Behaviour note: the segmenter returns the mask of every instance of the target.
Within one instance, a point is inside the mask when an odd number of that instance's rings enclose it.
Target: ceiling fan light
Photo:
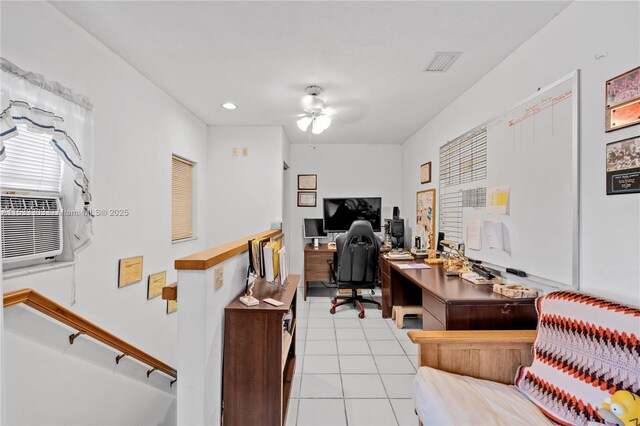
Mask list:
[[[304,110],[309,112],[314,111],[321,111],[325,106],[324,100],[312,95],[308,95],[303,98],[303,106]]]
[[[316,134],[320,134],[326,130],[330,125],[331,123],[331,119],[327,116],[322,116],[324,115],[315,117],[312,126],[312,133]]]
[[[321,115],[317,116],[313,123],[314,126],[319,126],[324,130],[328,129],[331,124],[331,119],[332,118],[327,115]]]
[[[312,118],[308,116],[305,116],[297,120],[297,124],[300,130],[304,132],[307,130],[312,121]]]
[[[315,121],[312,126],[312,133],[317,135],[322,133],[326,128],[319,126]]]

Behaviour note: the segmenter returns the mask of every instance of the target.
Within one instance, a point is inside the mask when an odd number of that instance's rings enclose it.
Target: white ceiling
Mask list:
[[[300,101],[307,85],[316,84],[324,88],[323,98],[334,111],[332,127],[313,140],[319,143],[402,143],[567,6],[570,2],[542,1],[488,2],[482,1],[460,2],[369,2],[351,1],[329,2],[229,2],[131,1],[77,2],[53,2],[60,10],[100,40],[206,123],[212,125],[283,125],[292,143],[308,143],[310,138],[295,126],[296,116],[302,112]],[[436,51],[460,51],[465,52],[447,73],[423,73]],[[219,107],[225,101],[236,102],[238,109],[230,112]]]

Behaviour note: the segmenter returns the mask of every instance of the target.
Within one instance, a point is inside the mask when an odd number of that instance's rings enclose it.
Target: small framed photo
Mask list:
[[[640,193],[640,136],[609,143],[606,147],[606,181],[607,195],[635,193]]]
[[[119,259],[118,286],[120,288],[142,281],[143,263],[143,256],[137,256],[135,257]]]
[[[177,300],[167,300],[166,309],[166,314],[170,314],[176,312],[177,310]]]
[[[147,294],[147,300],[157,297],[162,295],[162,289],[166,284],[166,270],[161,272],[149,275],[148,279]]]
[[[316,192],[298,192],[298,197],[297,206],[300,207],[316,207]]]
[[[317,190],[317,174],[298,174],[298,190]]]
[[[431,181],[431,162],[428,162],[421,165],[420,172],[421,184],[430,183]]]
[[[634,69],[611,79],[606,82],[606,106],[605,131],[608,132],[640,123],[640,66]]]

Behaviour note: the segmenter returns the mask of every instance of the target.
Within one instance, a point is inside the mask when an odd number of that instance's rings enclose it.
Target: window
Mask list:
[[[9,189],[27,191],[36,191],[60,193],[62,182],[62,161],[51,145],[51,135],[32,132],[28,130],[26,125],[18,122],[18,135],[5,141],[6,157],[0,167],[0,184],[3,190]]]
[[[172,162],[172,241],[177,241],[193,237],[193,173],[194,163],[183,158],[173,155]]]

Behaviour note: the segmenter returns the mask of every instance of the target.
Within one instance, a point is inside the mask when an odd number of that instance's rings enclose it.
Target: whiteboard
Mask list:
[[[576,71],[539,91],[501,116],[486,124],[486,179],[458,185],[458,190],[487,187],[486,201],[489,206],[490,189],[494,187],[509,187],[509,198],[505,214],[499,214],[486,207],[462,207],[462,232],[465,240],[478,241],[473,234],[479,228],[482,235],[480,246],[470,249],[468,243],[466,253],[470,258],[480,260],[498,269],[513,268],[526,272],[530,280],[556,286],[566,286],[577,288],[578,278],[579,223],[578,211],[578,72]],[[493,223],[493,230],[501,229],[502,248],[488,245],[485,237],[492,235],[484,223]]]

